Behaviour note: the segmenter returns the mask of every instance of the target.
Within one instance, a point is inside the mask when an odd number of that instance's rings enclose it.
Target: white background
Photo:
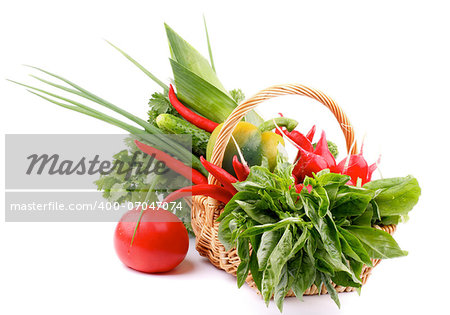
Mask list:
[[[206,13],[218,75],[227,88],[240,87],[249,95],[272,84],[297,82],[321,89],[335,99],[346,111],[355,127],[359,141],[365,136],[365,155],[372,162],[382,153],[381,171],[384,177],[416,175],[422,187],[422,196],[408,223],[399,227],[395,237],[403,248],[409,251],[408,257],[381,262],[360,294],[341,294],[341,311],[327,296],[306,298],[304,303],[288,298],[283,314],[348,314],[447,313],[445,300],[448,289],[448,222],[450,218],[448,168],[450,52],[448,44],[450,25],[446,1],[315,1],[260,1],[252,3],[241,1],[44,1],[1,1],[0,14],[0,92],[2,133],[118,133],[117,128],[45,102],[4,80],[8,78],[32,83],[24,64],[31,64],[62,74],[112,102],[142,117],[146,115],[148,98],[158,87],[109,46],[104,39],[112,41],[140,61],[155,74],[167,82],[171,76],[163,21],[167,23],[203,53],[207,54],[201,14]],[[273,304],[267,309],[259,297],[247,287],[237,289],[235,279],[214,267],[198,255],[192,245],[186,261],[167,275],[144,275],[125,268],[116,257],[112,245],[113,223],[7,223],[1,222],[1,302],[1,314],[94,314],[173,314],[186,313],[207,314],[278,314]],[[304,132],[314,123],[327,130],[328,138],[336,141],[344,152],[343,141],[338,126],[326,109],[314,102],[300,97],[287,97],[262,105],[260,112],[267,118],[280,111],[299,120]]]

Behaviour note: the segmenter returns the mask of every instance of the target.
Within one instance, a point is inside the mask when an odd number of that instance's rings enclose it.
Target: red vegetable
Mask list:
[[[228,191],[233,195],[238,192],[237,191],[232,184],[238,181],[236,178],[220,167],[217,166],[209,162],[202,156],[201,155],[200,160],[202,164],[208,172],[214,176],[224,187],[227,191]]]
[[[210,120],[195,113],[182,104],[177,98],[172,85],[170,85],[169,92],[169,99],[171,104],[182,117],[194,125],[202,129],[211,133],[218,125],[217,123]]]
[[[185,187],[175,191],[170,194],[164,199],[162,203],[166,202],[167,203],[179,199],[183,197],[197,195],[203,195],[211,197],[222,202],[226,204],[233,196],[231,193],[222,187],[216,185],[204,184],[200,184],[198,185]]]
[[[367,162],[363,156],[363,150],[362,146],[359,154],[351,155],[346,158],[339,163],[336,168],[336,172],[343,174],[348,175],[352,178],[349,182],[350,185],[356,185],[359,177],[361,180],[361,184],[363,185],[371,180],[372,174],[377,167],[377,163],[379,163],[379,160],[375,163],[369,166]]]
[[[195,184],[206,184],[208,179],[199,172],[187,166],[183,163],[164,152],[135,140],[135,143],[141,151],[149,155],[155,155],[155,158],[160,161],[163,161],[166,165],[168,167],[177,173],[192,181]]]
[[[324,169],[328,168],[328,164],[325,158],[312,152],[307,151],[301,147],[299,147],[300,156],[298,160],[295,165],[292,173],[296,180],[296,184],[301,183],[306,176],[312,176],[312,172],[316,173]]]
[[[313,150],[313,147],[311,141],[303,135],[303,134],[296,130],[294,130],[290,132],[286,130],[282,130],[284,134],[296,144],[306,150],[310,152],[314,151]]]
[[[314,124],[313,126],[307,134],[306,137],[310,142],[312,142],[315,134],[316,128],[316,127]]]
[[[314,151],[314,153],[321,156],[327,161],[328,167],[332,171],[333,171],[336,165],[336,163],[335,159],[329,150],[328,145],[326,138],[325,132],[323,130],[321,136],[321,137],[316,146],[316,148]]]
[[[239,181],[245,181],[247,178],[250,172],[250,169],[247,164],[245,164],[241,163],[236,155],[234,156],[233,157],[233,167]]]
[[[144,210],[141,217],[141,209],[137,208],[125,213],[117,225],[114,236],[114,244],[116,252],[122,262],[129,267],[138,271],[149,273],[165,272],[174,268],[182,262],[186,255],[189,247],[189,239],[187,231],[182,222],[173,214],[166,210]]]

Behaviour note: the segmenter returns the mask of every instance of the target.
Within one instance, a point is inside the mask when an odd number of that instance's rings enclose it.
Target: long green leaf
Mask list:
[[[344,228],[349,231],[359,239],[365,248],[370,257],[376,259],[383,259],[399,257],[408,255],[406,251],[401,250],[399,246],[392,236],[388,233],[384,231],[377,229],[369,227],[357,226],[349,226]]]
[[[132,114],[92,93],[78,85],[60,76],[50,72],[37,67],[31,66],[27,66],[34,69],[35,69],[53,77],[62,81],[68,84],[77,90],[83,93],[79,96],[81,96],[93,101],[97,102],[98,104],[110,109],[124,116],[140,125],[150,132],[153,133],[162,133],[159,129],[151,125],[146,121]],[[57,85],[51,85],[57,87]]]
[[[62,103],[47,97],[41,94],[34,92],[30,90],[26,90],[29,92],[48,101],[57,105],[61,107],[81,113],[92,117],[109,123],[116,126],[121,128],[131,133],[135,133],[144,132],[143,130],[139,130],[139,129],[122,123],[115,119],[109,119],[107,116],[103,115],[99,115],[93,112],[86,109],[71,105]]]
[[[172,67],[178,98],[183,102],[205,117],[219,123],[223,122],[237,105],[228,95],[175,60],[171,58],[170,62]]]
[[[214,70],[207,60],[193,47],[166,24],[165,25],[166,32],[169,43],[171,55],[171,58],[195,74],[220,90],[225,94],[229,95],[227,91],[219,80]]]
[[[143,66],[130,56],[122,50],[110,42],[106,40],[107,43],[109,44],[119,52],[137,67],[150,78],[156,83],[161,86],[164,90],[169,90],[169,87],[164,83],[160,80]]]
[[[212,50],[209,36],[208,31],[206,20],[205,16],[203,15],[204,24],[206,36],[208,48],[208,51],[210,60],[211,68],[212,68],[215,73],[216,71],[213,58]]]

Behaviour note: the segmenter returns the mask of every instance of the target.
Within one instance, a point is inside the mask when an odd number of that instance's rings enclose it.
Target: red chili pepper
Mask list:
[[[192,181],[195,184],[206,184],[208,179],[204,176],[198,171],[187,166],[183,163],[164,152],[135,140],[135,143],[141,151],[149,155],[154,155],[156,159],[165,163],[167,167],[168,167],[177,173]]]
[[[296,184],[300,183],[304,178],[306,176],[312,176],[312,172],[316,173],[324,169],[329,168],[329,166],[325,158],[312,152],[308,151],[299,146],[299,153],[300,155],[298,160],[295,165],[292,173],[296,180]]]
[[[276,128],[275,131],[276,134],[282,137],[283,135],[281,131],[280,132],[279,128]],[[280,128],[284,131],[286,129],[283,127]]]
[[[323,130],[321,136],[321,137],[318,142],[314,151],[314,153],[323,157],[324,157],[328,164],[328,169],[329,167],[332,172],[336,166],[336,162],[334,157],[329,150],[328,145],[326,138],[325,132]]]
[[[238,181],[236,178],[220,167],[209,162],[201,156],[200,159],[201,162],[207,171],[211,174],[223,185],[225,189],[231,193],[233,195],[238,192],[237,191],[232,184]]]
[[[313,125],[309,132],[307,133],[306,138],[311,142],[312,142],[315,134],[316,129],[316,125]]]
[[[283,133],[296,144],[306,150],[310,152],[313,152],[313,147],[311,141],[308,140],[303,134],[296,130],[294,130],[290,132],[286,130],[283,130]]]
[[[250,172],[250,167],[249,169],[248,165],[241,163],[236,155],[234,155],[233,160],[233,167],[239,181],[245,181],[247,178]]]
[[[195,113],[182,104],[177,98],[172,85],[170,85],[169,92],[169,99],[171,104],[182,117],[194,125],[202,129],[211,133],[218,125],[217,123],[210,120]]]
[[[204,184],[200,184],[198,185],[185,187],[177,190],[168,195],[161,203],[168,203],[181,198],[184,197],[196,195],[205,195],[220,201],[226,204],[232,198],[232,194],[222,187],[216,185]]]
[[[349,175],[352,179],[347,183],[350,185],[357,185],[359,177],[361,180],[361,184],[363,185],[371,180],[372,174],[375,170],[380,160],[380,157],[377,162],[369,166],[367,162],[363,156],[363,144],[361,147],[360,153],[358,154],[351,155],[341,161],[336,167],[336,171],[342,174]]]
[[[369,168],[367,163],[362,154],[355,154],[348,157],[342,160],[337,166],[337,171],[342,174],[349,175],[351,178],[352,185],[356,185],[358,178],[361,178],[363,185],[367,179],[368,171]]]

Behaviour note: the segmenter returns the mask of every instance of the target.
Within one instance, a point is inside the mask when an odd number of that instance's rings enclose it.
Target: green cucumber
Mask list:
[[[206,151],[207,145],[211,134],[195,126],[189,122],[183,119],[170,114],[161,114],[157,116],[155,121],[158,127],[164,132],[170,134],[186,134],[192,136],[192,151],[195,155],[200,156],[206,156]]]

